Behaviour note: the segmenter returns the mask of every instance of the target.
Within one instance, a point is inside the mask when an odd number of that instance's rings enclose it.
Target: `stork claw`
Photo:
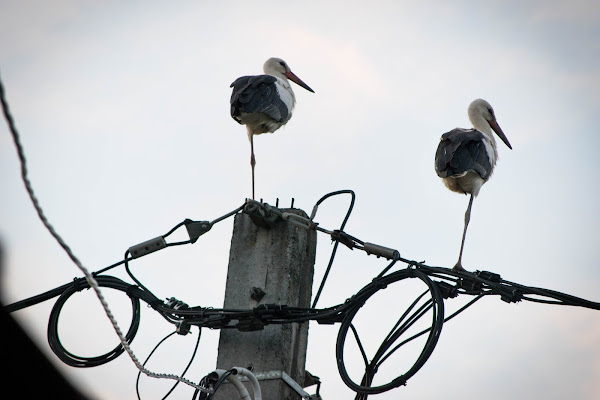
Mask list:
[[[462,266],[460,262],[460,261],[451,269],[454,271],[459,272],[466,271]]]

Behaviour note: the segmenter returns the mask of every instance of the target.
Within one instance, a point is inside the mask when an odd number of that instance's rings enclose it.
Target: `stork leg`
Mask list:
[[[467,209],[465,213],[464,222],[464,227],[459,256],[458,260],[456,264],[453,268],[453,270],[458,271],[465,271],[461,264],[462,260],[462,256],[465,240],[468,225],[470,221],[470,216],[473,200],[473,194],[471,194],[469,202]]]
[[[249,136],[250,141],[251,153],[251,157],[250,161],[252,173],[252,198],[254,201],[255,195],[255,172],[254,174],[255,166],[255,159],[253,147],[253,134],[249,132],[248,136]]]

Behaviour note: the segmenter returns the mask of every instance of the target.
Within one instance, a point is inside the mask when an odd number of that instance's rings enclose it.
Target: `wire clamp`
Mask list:
[[[90,287],[85,278],[75,278],[74,277],[72,287],[73,285],[73,290],[77,291],[78,292],[82,291],[84,289],[89,289]]]
[[[499,274],[487,271],[476,271],[474,274],[480,278],[491,282],[498,283],[502,280],[500,275]]]
[[[335,230],[330,234],[332,241],[334,241],[339,242],[347,247],[352,250],[355,248],[358,248],[356,238],[355,238],[341,230]]]
[[[523,297],[523,295],[518,289],[514,288],[510,288],[502,286],[501,285],[498,289],[497,287],[497,292],[499,292],[501,300],[507,303],[515,303],[521,301]]]
[[[383,257],[389,260],[398,259],[400,258],[400,254],[397,250],[379,245],[371,243],[365,242],[363,248],[364,251],[369,255],[374,255],[378,258]]]
[[[235,326],[239,331],[244,332],[256,331],[264,329],[265,323],[261,319],[256,317],[255,315],[250,318],[244,319],[239,321],[237,325]]]
[[[272,228],[277,221],[281,218],[281,212],[275,207],[270,206],[266,203],[260,203],[253,200],[248,200],[246,204],[243,209],[243,212],[249,215],[254,224],[258,226],[263,228],[268,229]]]
[[[133,246],[128,249],[128,251],[134,259],[138,258],[159,250],[166,248],[166,243],[165,239],[161,236],[157,237]]]
[[[458,295],[458,288],[455,286],[449,284],[449,283],[442,281],[434,281],[440,291],[441,294],[444,299],[453,298],[457,297]]]

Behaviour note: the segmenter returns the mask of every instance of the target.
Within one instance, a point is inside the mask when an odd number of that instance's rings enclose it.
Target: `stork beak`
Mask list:
[[[314,91],[291,71],[288,71],[284,73],[286,77],[300,86],[313,93],[314,93]]]
[[[507,138],[498,124],[495,119],[493,119],[489,121],[490,126],[501,140],[512,150],[512,147],[509,142]]]

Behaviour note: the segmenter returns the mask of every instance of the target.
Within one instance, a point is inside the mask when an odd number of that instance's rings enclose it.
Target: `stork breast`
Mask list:
[[[293,93],[289,87],[285,87],[278,79],[275,83],[275,88],[276,86],[278,96],[288,109],[288,117],[287,119],[291,118],[291,115],[295,105],[295,99]]]

